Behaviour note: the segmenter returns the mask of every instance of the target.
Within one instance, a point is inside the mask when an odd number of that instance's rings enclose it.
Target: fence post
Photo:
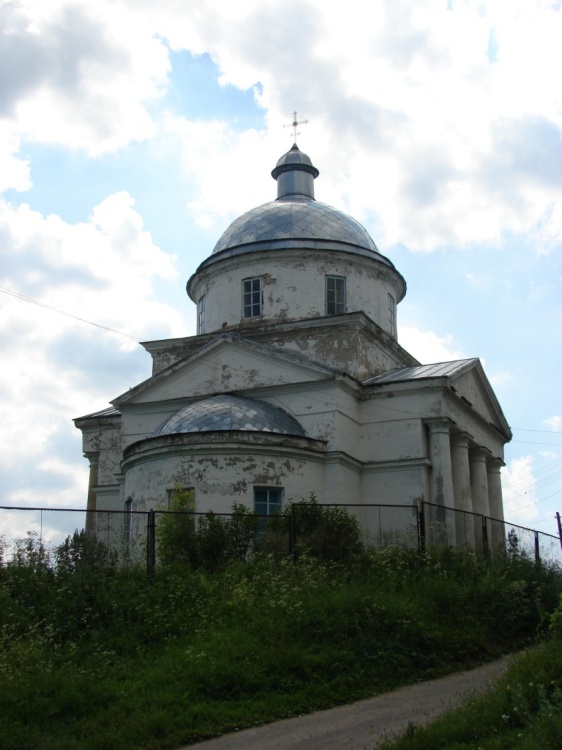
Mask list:
[[[482,538],[483,554],[488,557],[489,551],[489,544],[488,533],[487,518],[484,516],[482,516]]]
[[[538,530],[534,530],[534,545],[535,557],[535,561],[538,565],[541,562],[540,557],[539,534]]]
[[[152,577],[155,569],[156,555],[156,531],[155,510],[149,510],[147,518],[147,573],[148,577]]]
[[[424,503],[422,500],[418,518],[419,540],[419,551],[422,556],[425,552],[426,546],[426,531],[425,512]]]
[[[293,502],[291,505],[291,513],[289,521],[289,552],[295,562],[296,560],[296,512],[295,505]]]

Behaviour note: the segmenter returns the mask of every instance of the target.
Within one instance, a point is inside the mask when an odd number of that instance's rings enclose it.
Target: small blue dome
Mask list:
[[[286,170],[303,169],[309,172],[316,178],[319,174],[319,170],[313,166],[310,157],[301,151],[295,143],[291,149],[278,160],[276,166],[272,172],[272,175],[276,180],[281,172]]]
[[[176,434],[218,431],[244,431],[265,432],[296,436],[307,437],[306,432],[295,418],[282,409],[265,402],[229,395],[219,395],[198,401],[180,409],[177,413],[163,423],[152,433],[151,437]]]

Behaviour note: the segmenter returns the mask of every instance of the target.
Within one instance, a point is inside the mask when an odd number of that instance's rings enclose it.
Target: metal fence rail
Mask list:
[[[166,527],[181,531],[182,523],[186,546],[206,532],[206,545],[227,545],[230,553],[246,560],[255,551],[263,547],[287,554],[306,548],[314,532],[316,544],[324,517],[322,511],[338,509],[355,522],[363,546],[372,549],[399,546],[422,550],[433,545],[467,546],[488,555],[517,553],[537,561],[562,563],[562,549],[559,537],[505,521],[425,502],[419,505],[363,504],[365,505],[292,503],[290,513],[280,517],[260,516],[253,513],[205,513],[164,511],[92,511],[73,509],[0,506],[0,565],[13,559],[16,554],[30,544],[47,558],[57,559],[57,551],[76,534],[84,534],[106,550],[107,562],[122,567],[146,562],[150,574],[165,554]],[[324,534],[323,543],[331,544],[336,552],[350,537]],[[216,524],[210,529],[210,519]]]
[[[536,561],[562,562],[562,541],[559,537],[502,520],[426,502],[421,502],[421,528],[422,544],[465,546],[473,548],[485,554],[501,554],[517,552]]]
[[[314,507],[330,509],[342,509],[352,518],[356,521],[361,541],[367,548],[376,549],[399,545],[404,547],[415,548],[419,546],[419,511],[416,505],[368,504],[360,504],[316,503]],[[298,521],[301,516],[309,511],[310,507],[308,503],[295,503],[291,505],[292,514],[295,519],[295,544],[298,540]],[[322,524],[322,515],[319,513],[318,524]]]

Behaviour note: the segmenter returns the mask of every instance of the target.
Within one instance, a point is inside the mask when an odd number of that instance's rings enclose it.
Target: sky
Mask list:
[[[0,505],[85,508],[88,468],[72,419],[105,408],[111,400],[150,375],[151,359],[138,342],[195,334],[195,307],[185,293],[185,283],[235,217],[277,196],[270,169],[291,146],[293,111],[309,123],[299,126],[298,144],[320,170],[315,197],[357,218],[408,282],[408,293],[398,308],[398,341],[423,363],[479,356],[513,432],[502,471],[506,519],[555,535],[555,513],[562,510],[562,86],[562,2],[543,0],[371,0],[329,4],[321,0],[207,0],[203,3],[165,0],[0,0],[0,450]]]

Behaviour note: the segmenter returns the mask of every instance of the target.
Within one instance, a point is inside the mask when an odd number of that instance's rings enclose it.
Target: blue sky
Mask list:
[[[108,328],[145,340],[193,334],[196,315],[184,284],[230,222],[242,212],[276,197],[270,169],[291,144],[289,123],[294,109],[310,123],[300,128],[299,144],[320,170],[315,196],[357,217],[407,280],[408,292],[398,311],[399,342],[425,363],[479,355],[514,432],[503,471],[506,513],[511,520],[555,533],[555,510],[562,510],[562,259],[562,108],[558,72],[562,67],[562,13],[557,2],[462,2],[374,0],[330,8],[319,0],[207,2],[203,5],[124,0],[14,0],[0,3],[2,42],[0,46],[0,333],[4,363],[0,373],[2,504],[80,507],[85,503],[88,469],[72,418],[97,410],[150,373],[150,358],[135,341]],[[14,296],[14,292],[41,303],[42,307]]]

